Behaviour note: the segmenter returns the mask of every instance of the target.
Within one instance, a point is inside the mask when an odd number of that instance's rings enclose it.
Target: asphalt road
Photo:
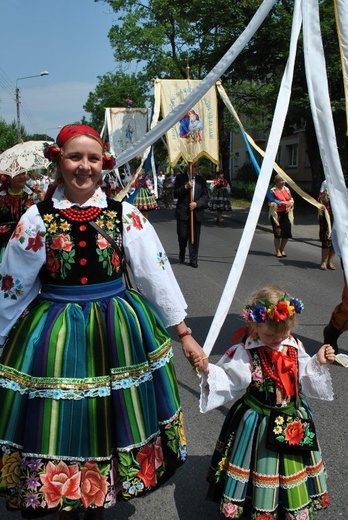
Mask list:
[[[216,362],[229,345],[233,331],[242,324],[241,310],[249,293],[257,288],[270,283],[277,283],[304,302],[305,310],[298,318],[296,333],[310,353],[314,354],[322,344],[322,330],[327,323],[332,310],[340,298],[343,280],[338,260],[336,260],[336,271],[323,271],[319,270],[320,252],[315,214],[308,211],[294,227],[294,239],[288,243],[286,258],[279,260],[274,256],[273,239],[265,214],[260,219],[260,224],[255,233],[244,270],[228,315],[212,353],[211,360]],[[182,355],[179,344],[173,334],[177,370],[183,407],[186,419],[186,431],[188,440],[189,460],[165,486],[150,495],[132,502],[122,503],[106,513],[105,520],[151,520],[201,520],[221,518],[216,504],[205,501],[206,486],[205,475],[227,408],[222,408],[203,415],[198,410],[199,387],[196,375]],[[203,344],[206,337],[239,244],[246,212],[234,211],[226,217],[222,226],[217,227],[213,215],[208,212],[202,230],[198,270],[179,263],[174,210],[160,210],[148,214],[163,243],[188,304],[188,324],[192,329],[197,340]],[[348,519],[347,491],[348,469],[345,453],[348,425],[346,399],[348,395],[348,370],[335,364],[330,367],[336,399],[331,402],[310,400],[327,469],[331,505],[329,509],[316,514],[319,520]],[[0,518],[6,520],[20,518],[19,513],[8,513],[0,501]],[[339,344],[343,352],[348,352],[345,342],[348,334],[341,337]]]

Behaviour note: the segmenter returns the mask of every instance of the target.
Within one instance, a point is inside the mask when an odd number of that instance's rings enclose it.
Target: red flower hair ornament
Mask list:
[[[44,152],[44,156],[53,163],[57,163],[62,155],[62,148],[66,142],[73,138],[81,135],[85,135],[98,141],[102,148],[104,150],[106,149],[106,145],[98,132],[88,125],[78,124],[68,124],[61,129],[54,144],[45,147]],[[112,170],[116,164],[115,158],[105,151],[102,156],[103,161],[102,168],[104,170]]]

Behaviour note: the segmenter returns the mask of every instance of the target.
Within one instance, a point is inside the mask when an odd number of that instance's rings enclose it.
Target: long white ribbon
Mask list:
[[[118,167],[128,162],[133,158],[141,155],[144,150],[158,140],[171,128],[176,124],[186,111],[192,108],[216,82],[233,62],[248,43],[265,19],[277,0],[264,0],[258,9],[246,28],[218,63],[201,82],[199,86],[192,91],[168,116],[163,119],[132,146],[120,154],[117,158],[117,165]]]
[[[335,14],[336,18],[337,32],[340,49],[342,69],[344,85],[345,97],[346,110],[347,122],[347,130],[346,132],[348,136],[348,9],[347,0],[334,0]]]
[[[332,208],[339,247],[342,254],[342,259],[345,273],[348,273],[348,198],[338,151],[330,102],[323,45],[321,35],[318,0],[303,0],[302,5],[304,51],[306,74],[309,95],[312,113],[322,161]]]
[[[254,195],[248,216],[231,270],[203,347],[206,354],[209,355],[214,345],[228,312],[241,276],[255,231],[270,180],[289,104],[290,98],[296,52],[296,48],[301,25],[301,9],[300,11],[301,0],[295,0],[289,55],[279,92],[271,129],[266,151],[256,185]]]

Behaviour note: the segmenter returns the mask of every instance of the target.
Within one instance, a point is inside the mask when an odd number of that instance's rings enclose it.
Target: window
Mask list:
[[[298,163],[298,145],[296,144],[290,144],[292,145],[287,145],[286,150],[287,148],[287,162],[288,162],[287,166],[290,167],[297,167]]]

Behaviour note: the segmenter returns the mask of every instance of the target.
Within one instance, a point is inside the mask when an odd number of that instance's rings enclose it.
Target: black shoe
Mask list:
[[[180,264],[184,264],[185,260],[185,255],[183,255],[179,254],[179,262]]]
[[[337,341],[342,332],[339,331],[330,323],[324,328],[323,333],[324,339],[324,343],[330,344],[335,351],[336,355],[338,351],[338,346]]]
[[[190,262],[190,264],[189,265],[194,268],[198,268],[198,263],[196,262]]]

